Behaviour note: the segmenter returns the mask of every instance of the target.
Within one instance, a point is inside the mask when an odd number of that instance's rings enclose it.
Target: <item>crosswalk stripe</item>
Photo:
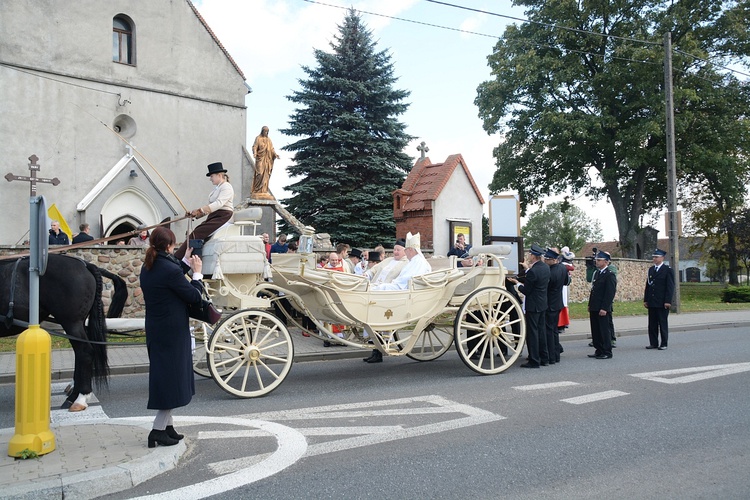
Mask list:
[[[583,404],[609,399],[626,395],[630,394],[629,393],[613,390],[589,394],[587,395],[564,399],[559,401],[574,404]]]

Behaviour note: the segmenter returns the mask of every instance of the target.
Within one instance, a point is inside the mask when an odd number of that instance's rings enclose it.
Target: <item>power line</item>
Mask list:
[[[49,77],[38,73],[32,70],[26,70],[10,64],[0,62],[0,66],[1,66],[26,74],[40,78],[75,87],[93,91],[98,92],[114,95],[121,97],[120,93],[103,90],[90,87],[70,82]]]
[[[701,61],[718,67],[729,71],[735,73],[748,77],[750,77],[750,74],[745,73],[740,71],[711,61],[678,49],[674,49],[675,52],[684,55],[688,56]]]
[[[617,39],[625,41],[630,41],[644,44],[661,46],[662,42],[657,42],[627,37],[622,37],[614,35],[595,32],[576,28],[572,28],[548,23],[521,18],[463,6],[458,5],[436,0],[425,0],[428,2],[474,12],[513,20],[533,24],[584,34],[588,34],[608,38]]]

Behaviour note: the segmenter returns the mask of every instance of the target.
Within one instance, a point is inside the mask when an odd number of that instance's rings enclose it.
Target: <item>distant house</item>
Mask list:
[[[703,254],[701,247],[705,238],[701,237],[684,237],[679,239],[679,269],[681,282],[693,282],[710,281],[710,279],[706,274],[706,266],[701,261]],[[590,257],[593,253],[593,248],[603,251],[609,252],[613,257],[618,258],[623,256],[620,250],[619,242],[615,241],[603,242],[587,243],[581,250],[577,256],[581,258]],[[670,265],[671,248],[668,238],[658,238],[656,245],[657,247],[667,252],[666,263]],[[642,260],[650,260],[654,249],[643,250]]]
[[[3,109],[0,124],[0,153],[7,171],[26,176],[29,155],[39,156],[40,177],[61,179],[60,186],[41,185],[38,192],[46,196],[48,205],[54,202],[72,228],[89,222],[92,236],[107,236],[135,229],[140,224],[150,225],[205,204],[212,186],[205,177],[207,165],[220,160],[228,170],[238,199],[251,164],[243,150],[246,140],[246,96],[249,92],[243,73],[190,1],[80,0],[72,2],[45,2],[34,7],[24,2],[4,2],[0,19],[0,100]],[[29,185],[21,182],[3,183],[0,212],[15,215],[4,219],[0,244],[22,239],[29,227],[27,212],[18,209],[28,203]],[[184,224],[174,232],[184,234]]]
[[[452,246],[458,233],[465,233],[467,243],[479,246],[482,242],[482,220],[484,200],[461,154],[447,156],[446,162],[433,164],[428,157],[419,158],[401,188],[393,192],[393,206],[397,237],[404,237],[407,232],[420,233],[422,248],[433,250],[435,255],[446,255]]]

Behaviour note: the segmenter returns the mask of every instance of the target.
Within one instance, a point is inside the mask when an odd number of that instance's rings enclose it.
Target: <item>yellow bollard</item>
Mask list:
[[[9,456],[14,457],[21,456],[25,449],[40,455],[55,451],[55,437],[50,428],[51,384],[51,340],[49,334],[38,325],[30,325],[19,337],[16,343],[16,380],[15,403],[15,434],[10,441],[8,449]]]

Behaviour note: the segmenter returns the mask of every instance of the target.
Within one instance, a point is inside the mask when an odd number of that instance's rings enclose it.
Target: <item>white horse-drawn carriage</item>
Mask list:
[[[365,277],[317,268],[312,246],[312,227],[300,237],[300,254],[273,254],[272,265],[266,259],[264,243],[255,230],[260,214],[259,207],[236,212],[233,222],[221,227],[203,247],[203,271],[208,292],[215,305],[223,309],[223,319],[213,327],[205,324],[196,325],[195,372],[212,377],[227,392],[242,397],[256,397],[269,393],[281,384],[291,369],[294,353],[291,331],[315,335],[326,341],[364,349],[377,349],[386,356],[405,356],[418,361],[433,361],[454,346],[461,360],[471,369],[480,374],[495,374],[504,371],[518,359],[525,339],[525,326],[520,303],[504,288],[505,269],[500,261],[510,248],[502,246],[473,247],[471,252],[479,264],[473,267],[457,268],[455,258],[428,259],[434,271],[411,279],[408,289],[396,291],[375,291]],[[343,337],[337,332],[343,327]]]

